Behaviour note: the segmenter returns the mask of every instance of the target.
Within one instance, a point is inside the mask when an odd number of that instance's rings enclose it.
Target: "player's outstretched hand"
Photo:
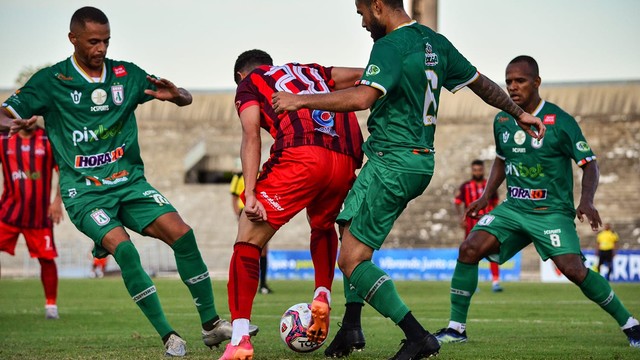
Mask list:
[[[483,196],[482,196],[470,204],[468,208],[465,211],[464,217],[469,217],[475,219],[477,219],[481,217],[478,213],[488,205],[488,200]]]
[[[295,111],[301,109],[303,104],[302,103],[299,96],[297,95],[285,92],[276,92],[272,94],[272,104],[273,108],[276,113],[282,113],[285,111]]]
[[[592,231],[597,232],[602,223],[599,213],[593,204],[594,203],[586,203],[580,202],[576,210],[576,215],[580,222],[584,222],[585,215],[591,227]]]
[[[31,118],[27,119],[12,119],[9,131],[9,136],[11,136],[19,132],[20,130],[27,129],[31,127],[35,124],[37,120],[37,116],[32,116]]]
[[[528,134],[532,137],[541,140],[544,136],[546,132],[546,128],[540,119],[526,112],[523,112],[516,121],[521,128]]]
[[[170,101],[179,97],[180,97],[180,93],[178,87],[170,81],[166,79],[156,78],[150,76],[146,76],[148,81],[156,86],[157,90],[155,91],[149,89],[145,90],[145,94],[153,96],[157,99],[165,101],[166,100]]]

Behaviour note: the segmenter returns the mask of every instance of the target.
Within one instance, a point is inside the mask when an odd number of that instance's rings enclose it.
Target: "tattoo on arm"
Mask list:
[[[516,104],[511,99],[500,86],[485,76],[480,73],[480,77],[474,82],[468,85],[469,88],[488,104],[500,109],[508,113],[517,119],[524,111]]]

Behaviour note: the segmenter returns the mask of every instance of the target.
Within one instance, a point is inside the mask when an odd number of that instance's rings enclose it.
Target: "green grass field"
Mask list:
[[[119,277],[81,280],[61,280],[59,292],[60,321],[45,321],[43,313],[43,296],[39,280],[0,280],[0,359],[162,359],[163,347],[158,336],[129,297]],[[467,330],[470,340],[465,344],[451,344],[443,346],[439,359],[640,359],[640,349],[630,348],[626,339],[613,319],[585,298],[577,287],[569,284],[505,283],[505,292],[497,294],[491,292],[488,283],[481,283],[479,292],[474,296]],[[287,349],[279,338],[278,327],[281,314],[293,303],[311,301],[313,283],[300,281],[275,281],[270,284],[276,293],[256,296],[253,322],[261,327],[260,333],[254,339],[255,359],[323,359],[323,348],[312,354],[297,354]],[[218,359],[223,348],[210,350],[201,343],[198,317],[185,287],[176,279],[155,279],[156,285],[169,321],[188,342],[188,359]],[[416,317],[432,332],[447,324],[449,312],[448,282],[398,282],[397,287]],[[384,319],[367,305],[362,316],[367,342],[365,351],[351,355],[350,359],[388,359],[399,349],[402,333],[389,319]],[[631,311],[640,316],[640,286],[636,284],[614,284],[614,289]],[[335,332],[343,312],[342,283],[336,282],[333,303],[331,337]],[[221,316],[229,318],[226,296],[226,282],[214,281],[216,303]]]

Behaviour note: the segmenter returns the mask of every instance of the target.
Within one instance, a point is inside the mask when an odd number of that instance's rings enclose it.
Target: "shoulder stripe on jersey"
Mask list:
[[[477,72],[468,80],[458,85],[450,91],[452,92],[450,93],[455,93],[466,86],[474,81],[480,76],[479,72],[475,71]]]
[[[382,93],[382,95],[380,97],[380,98],[386,95],[387,93],[387,91],[385,87],[378,83],[372,82],[367,80],[361,79],[354,84],[357,85],[364,85],[372,87],[381,91]]]
[[[22,119],[22,118],[18,113],[12,106],[8,105],[5,108],[12,114],[15,119]]]

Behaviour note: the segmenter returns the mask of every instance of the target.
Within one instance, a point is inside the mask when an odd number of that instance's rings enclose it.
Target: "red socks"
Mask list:
[[[57,298],[58,280],[57,267],[55,261],[52,259],[37,258],[41,266],[41,280],[43,285],[46,301],[46,305],[55,305]]]
[[[244,242],[239,242],[234,245],[234,251],[230,263],[228,287],[229,306],[232,320],[241,318],[246,319],[250,319],[253,302],[257,291],[259,280],[259,262],[261,250],[258,246]]]
[[[490,269],[492,276],[492,281],[495,282],[499,281],[500,280],[499,271],[499,267],[498,263],[494,262],[490,262]]]
[[[335,229],[331,228],[326,230],[312,229],[311,233],[310,246],[311,256],[314,267],[315,275],[315,288],[324,287],[331,290],[334,277],[335,268],[338,246],[338,238]]]

